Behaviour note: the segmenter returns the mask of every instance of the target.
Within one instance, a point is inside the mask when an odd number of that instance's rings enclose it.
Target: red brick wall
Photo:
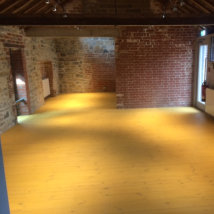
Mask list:
[[[118,107],[132,108],[145,107],[158,107],[181,106],[191,106],[192,102],[192,87],[193,65],[193,43],[196,38],[197,32],[195,27],[169,26],[151,26],[147,27],[127,27],[121,28],[121,35],[117,41],[117,58],[116,62],[117,70],[116,85],[117,101]]]

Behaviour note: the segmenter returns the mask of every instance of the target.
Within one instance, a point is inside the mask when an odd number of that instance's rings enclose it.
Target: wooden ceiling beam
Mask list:
[[[178,10],[182,12],[181,13],[186,15],[187,14],[191,14],[189,10],[187,8],[183,7],[178,7]]]
[[[4,14],[5,13],[10,9],[12,8],[20,2],[21,1],[17,1],[9,0],[0,5],[0,14]]]
[[[179,8],[178,8],[176,12],[175,11],[176,16],[180,16],[179,17],[183,15],[184,13],[184,11]]]
[[[200,0],[201,4],[204,4],[207,8],[213,12],[214,12],[214,3],[211,4],[211,3],[206,0],[202,0],[204,1]]]
[[[210,14],[211,12],[199,3],[195,0],[189,0],[192,4],[203,12],[207,14]]]
[[[22,4],[24,5],[15,11],[15,12],[17,15],[21,15],[27,10],[33,6],[36,5],[34,4],[38,2],[38,0],[28,0],[26,4]]]
[[[26,0],[20,0],[22,1],[17,1],[17,3],[18,4],[14,5],[6,10],[4,10],[4,14],[5,13],[11,14],[9,13],[15,14],[18,9],[19,11],[19,8],[23,6],[26,2]]]
[[[42,0],[38,1],[35,3],[35,4],[24,11],[24,14],[34,14],[38,8],[39,9],[41,6],[45,5],[45,2]]]
[[[50,4],[46,4],[43,2],[42,2],[35,7],[34,8],[34,14],[44,14],[44,10],[45,11],[48,9],[54,7]]]
[[[109,18],[95,17],[97,18],[89,17],[83,17],[85,18],[77,17],[79,18],[75,17],[64,18],[57,16],[56,16],[52,18],[42,17],[36,17],[32,18],[26,17],[19,18],[15,17],[7,17],[1,18],[1,15],[0,18],[0,25],[25,25],[23,26],[30,25],[121,25],[125,26],[132,25],[132,26],[137,25],[214,25],[214,16],[201,17],[193,18],[186,18],[182,17],[176,18],[168,18],[164,19],[160,18]]]
[[[15,2],[12,0],[7,0],[3,1],[0,1],[0,8],[3,9],[7,7],[9,6],[7,5],[11,5],[10,4]]]
[[[200,10],[199,10],[188,3],[186,1],[185,5],[185,9],[186,7],[190,12],[191,10],[191,13],[197,14],[201,13]]]
[[[25,35],[29,37],[61,37],[59,38],[64,37],[89,37],[93,36],[100,37],[115,37],[119,36],[119,32],[117,28],[111,27],[102,27],[100,26],[99,28],[95,27],[83,27],[79,28],[71,27],[57,27],[53,26],[51,27],[45,26],[47,27],[42,26],[44,27],[30,27],[26,29],[25,30]]]
[[[169,14],[173,16],[171,17],[182,17],[186,15],[188,13],[186,8],[182,7],[177,7],[177,11],[172,13],[173,14]]]
[[[49,6],[48,4],[46,8],[42,8],[44,9],[41,11],[43,14],[47,14],[48,12],[51,13],[54,5],[53,4],[49,4]]]
[[[38,9],[37,10],[35,14],[41,14],[45,11],[50,7],[50,6],[46,4],[42,6]]]

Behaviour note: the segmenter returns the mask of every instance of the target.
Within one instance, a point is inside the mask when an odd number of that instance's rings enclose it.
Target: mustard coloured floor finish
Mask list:
[[[214,214],[214,120],[193,108],[172,108],[116,110],[115,105],[115,94],[95,93],[93,94],[68,94],[48,99],[46,103],[36,114],[19,118],[19,124],[5,133],[2,137],[3,151],[11,214]]]

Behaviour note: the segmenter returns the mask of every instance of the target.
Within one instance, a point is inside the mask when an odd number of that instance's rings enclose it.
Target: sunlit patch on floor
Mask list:
[[[19,124],[3,135],[3,150],[10,205],[12,214],[68,214],[72,213],[83,214],[202,214],[214,214],[214,208],[213,202],[214,196],[214,172],[213,168],[214,160],[213,154],[214,150],[214,120],[194,108],[183,108],[135,109],[119,110],[115,108],[115,95],[106,93],[97,93],[93,94],[68,94],[49,99],[44,106],[37,111],[34,115],[18,117]]]

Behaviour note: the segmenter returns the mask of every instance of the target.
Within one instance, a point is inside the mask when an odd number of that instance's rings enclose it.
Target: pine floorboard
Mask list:
[[[122,109],[115,109],[115,95],[110,93],[92,93],[90,94],[66,94],[51,98],[34,115],[19,117],[19,124],[2,135],[2,144],[11,214],[214,214],[214,119],[193,108],[186,108]]]

